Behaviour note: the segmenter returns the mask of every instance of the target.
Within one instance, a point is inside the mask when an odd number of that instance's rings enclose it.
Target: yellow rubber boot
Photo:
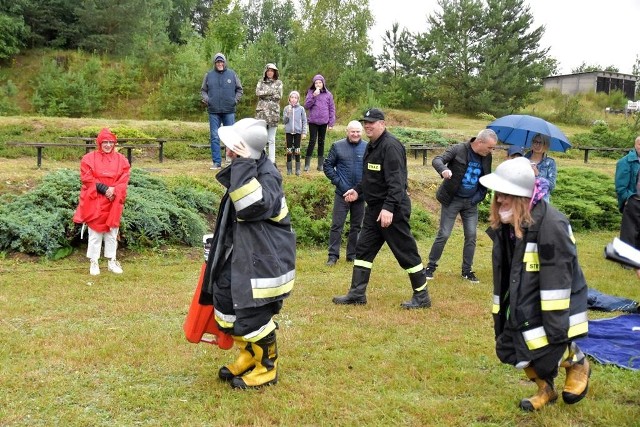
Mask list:
[[[232,379],[231,384],[232,388],[255,388],[270,385],[277,384],[277,363],[278,355],[275,330],[264,338],[252,344],[255,366],[252,371],[240,376],[236,377]]]
[[[254,352],[252,347],[252,343],[243,340],[239,337],[233,336],[236,346],[240,349],[240,353],[238,357],[234,362],[219,369],[219,379],[226,381],[231,381],[234,377],[242,375],[255,367]]]
[[[580,362],[573,362],[563,361],[560,366],[566,368],[566,376],[565,383],[562,395],[564,402],[568,404],[575,404],[584,398],[588,391],[589,379],[591,372],[589,362],[585,356]]]
[[[522,399],[519,405],[521,409],[528,411],[534,411],[540,409],[549,403],[557,401],[558,395],[554,388],[553,380],[545,380],[538,377],[535,371],[531,366],[524,369],[525,373],[530,380],[535,382],[538,387],[537,393],[533,396],[529,398]]]

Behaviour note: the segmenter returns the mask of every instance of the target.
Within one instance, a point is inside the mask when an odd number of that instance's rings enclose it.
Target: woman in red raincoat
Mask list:
[[[120,222],[126,197],[127,187],[130,175],[130,165],[126,157],[114,150],[118,139],[109,129],[105,128],[100,131],[96,140],[96,150],[84,155],[81,161],[80,172],[82,185],[79,198],[79,203],[73,218],[74,223],[85,223],[88,227],[88,241],[87,256],[90,260],[90,275],[96,275],[100,274],[98,261],[100,257],[103,241],[104,243],[104,256],[109,259],[108,264],[108,270],[119,275],[123,272],[120,263],[116,260],[117,240]]]

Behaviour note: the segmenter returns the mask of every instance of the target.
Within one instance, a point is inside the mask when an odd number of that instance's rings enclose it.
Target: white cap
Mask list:
[[[218,129],[218,134],[220,139],[224,145],[232,151],[236,152],[235,148],[242,140],[250,151],[250,158],[255,159],[259,159],[267,143],[267,128],[266,121],[250,118],[246,118],[240,120],[231,126],[224,126]]]
[[[535,187],[535,175],[531,166],[529,158],[519,157],[518,158],[507,160],[501,163],[494,172],[479,178],[480,183],[484,186],[492,190],[506,194],[531,198]]]

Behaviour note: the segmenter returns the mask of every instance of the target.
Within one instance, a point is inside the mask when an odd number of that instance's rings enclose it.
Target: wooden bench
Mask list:
[[[70,147],[80,147],[85,148],[85,152],[89,152],[90,150],[95,149],[95,144],[62,143],[34,142],[7,142],[7,145],[29,147],[35,147],[37,151],[37,167],[40,168],[42,163],[42,152],[45,147],[59,147],[63,148]],[[157,144],[146,144],[124,145],[117,144],[119,145],[115,146],[119,149],[127,149],[127,158],[130,164],[132,164],[132,150],[140,148],[159,148],[161,153],[162,151],[161,145]],[[159,153],[160,161],[162,163],[162,154]]]
[[[447,146],[428,144],[418,143],[408,143],[405,145],[407,150],[412,150],[414,154],[414,157],[416,160],[419,152],[422,154],[422,162],[423,166],[427,165],[427,154],[429,151],[440,150],[446,150]]]
[[[578,149],[584,151],[584,163],[588,163],[588,156],[590,151],[603,152],[616,152],[627,153],[631,148],[608,147],[578,147]]]
[[[118,143],[117,147],[123,148],[127,148],[129,146],[125,143],[136,142],[145,142],[149,143],[153,142],[157,143],[159,162],[163,164],[163,155],[164,143],[168,141],[183,141],[179,139],[155,138],[128,138],[124,137],[117,139]],[[88,145],[95,145],[96,137],[85,137],[79,136],[77,137],[59,137],[59,139],[66,140],[71,140],[84,141]],[[134,148],[136,146],[143,147],[143,145],[129,144]],[[131,164],[130,153],[130,148],[128,151],[128,158]],[[121,145],[122,142],[126,145]]]

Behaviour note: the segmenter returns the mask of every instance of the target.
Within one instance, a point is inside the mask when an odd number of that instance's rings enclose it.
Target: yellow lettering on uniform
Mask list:
[[[381,166],[380,164],[376,164],[368,163],[367,166],[368,170],[376,171],[380,171],[381,170]]]
[[[540,271],[539,257],[537,252],[525,252],[523,259],[523,261],[525,264],[525,271],[530,272],[536,272]]]

